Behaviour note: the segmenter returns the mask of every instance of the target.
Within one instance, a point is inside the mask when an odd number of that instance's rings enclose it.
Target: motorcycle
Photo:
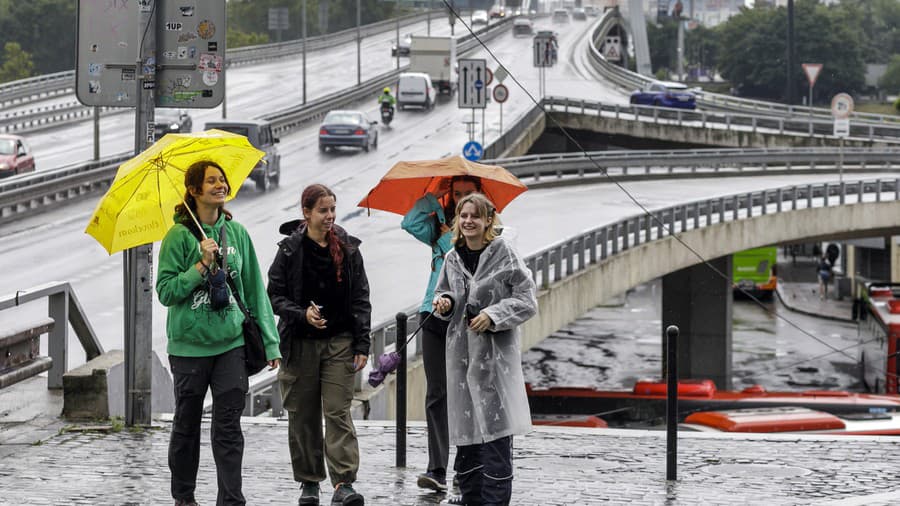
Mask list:
[[[394,112],[394,107],[388,102],[381,102],[381,117],[382,121],[385,126],[389,126],[393,118]]]

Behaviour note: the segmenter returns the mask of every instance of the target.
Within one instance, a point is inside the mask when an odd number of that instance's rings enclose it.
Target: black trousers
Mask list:
[[[207,357],[190,357],[168,356],[173,375],[175,399],[175,413],[169,445],[168,460],[171,476],[171,493],[174,499],[193,500],[199,464],[202,409],[207,389],[211,388],[213,396],[213,411],[210,435],[213,455],[216,467],[218,488],[217,505],[246,505],[242,490],[242,460],[244,441],[240,423],[240,417],[244,409],[248,380],[244,358],[244,347],[239,347],[220,355]]]
[[[446,335],[448,322],[432,317],[424,325],[422,331],[423,361],[426,378],[426,388],[425,409],[427,428],[428,450],[429,459],[427,470],[446,473],[449,456],[449,433],[447,407],[446,343]],[[430,314],[423,312],[419,316],[421,321]]]
[[[463,501],[466,506],[506,506],[510,504],[511,498],[513,473],[512,454],[512,436],[508,436],[487,443],[463,446],[458,446],[454,467]]]

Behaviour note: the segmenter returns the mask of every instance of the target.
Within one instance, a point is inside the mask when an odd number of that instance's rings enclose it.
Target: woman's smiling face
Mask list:
[[[485,217],[479,215],[478,211],[474,203],[466,202],[460,210],[459,217],[459,228],[462,235],[468,242],[475,240],[476,242],[482,240],[485,234],[486,229],[489,224]]]
[[[192,192],[198,203],[212,207],[217,207],[223,205],[229,193],[229,189],[227,181],[222,171],[216,167],[212,166],[207,166],[205,170],[204,177],[201,188],[197,191]]]

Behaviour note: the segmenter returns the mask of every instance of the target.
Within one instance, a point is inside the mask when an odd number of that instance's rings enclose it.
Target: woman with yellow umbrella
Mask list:
[[[253,244],[245,228],[234,220],[223,204],[231,192],[228,179],[220,166],[212,161],[202,160],[191,165],[184,174],[185,193],[183,202],[175,207],[175,224],[162,240],[156,289],[161,303],[169,308],[167,321],[168,353],[175,386],[176,407],[169,447],[169,466],[171,473],[171,492],[176,505],[196,505],[194,496],[199,459],[201,418],[204,398],[208,389],[212,389],[213,399],[211,442],[217,472],[218,492],[217,504],[245,504],[242,488],[243,437],[240,424],[248,382],[242,324],[244,316],[235,299],[239,297],[259,322],[270,367],[277,368],[280,364],[279,342],[273,314],[260,271]],[[217,290],[215,280],[225,286],[224,275],[232,279],[235,293]]]

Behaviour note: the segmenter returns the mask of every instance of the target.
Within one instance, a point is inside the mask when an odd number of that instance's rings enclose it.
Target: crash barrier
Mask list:
[[[112,114],[133,113],[134,108],[94,107],[86,107],[77,102],[60,104],[12,113],[0,117],[0,132],[9,133],[17,133],[34,132],[71,123],[84,121],[86,118],[93,117],[95,109],[99,109],[104,117]]]
[[[838,184],[830,183],[797,185],[749,192],[691,202],[654,210],[651,216],[640,214],[598,227],[550,246],[528,256],[524,260],[540,290],[546,290],[553,284],[646,243],[672,237],[689,231],[769,214],[869,202],[900,201],[900,178],[849,181]],[[377,367],[377,360],[384,351],[395,349],[398,338],[405,339],[405,329],[398,330],[397,320],[388,320],[375,325],[370,334],[372,344],[371,367]],[[418,328],[419,308],[417,304],[403,311],[408,321],[407,328]],[[252,386],[262,393],[276,382],[274,374],[269,374]],[[421,336],[417,335],[402,355],[421,354]],[[357,391],[361,390],[361,375],[357,375]]]
[[[834,121],[815,117],[801,116],[784,117],[776,116],[762,116],[738,113],[679,109],[638,105],[624,105],[558,97],[548,97],[543,100],[544,108],[548,113],[556,112],[588,114],[628,121],[637,121],[718,130],[752,132],[767,132],[780,135],[817,136],[838,140],[834,135]],[[850,119],[849,140],[859,140],[889,142],[900,142],[900,123],[876,123]]]
[[[0,84],[0,105],[8,105],[12,103],[24,103],[32,99],[40,99],[63,93],[75,92],[75,70],[61,72],[28,78],[7,83]],[[227,50],[225,64],[226,68],[232,65],[242,65],[292,56],[303,52],[303,40],[243,47]],[[364,25],[360,29],[363,37],[385,32],[396,28],[398,21],[402,26],[424,21],[430,16],[435,19],[445,19],[438,10],[406,15],[392,19]],[[326,48],[354,39],[356,35],[356,27],[331,34],[307,38],[307,50]]]
[[[114,177],[119,164],[132,157],[132,151],[113,155],[97,162],[89,162],[43,171],[16,176],[0,181],[0,224],[22,218],[42,211],[63,201],[79,198],[106,190]],[[358,85],[309,102],[305,105],[291,108],[265,115],[260,118],[271,122],[275,133],[283,136],[307,122],[320,118],[330,110],[370,97],[386,85],[394,83],[401,72],[405,71],[406,67],[392,71]],[[476,31],[482,40],[489,40],[512,27],[509,22],[502,21]],[[479,46],[478,41],[469,35],[460,39],[460,55]]]
[[[0,298],[0,310],[7,310],[29,302],[47,299],[49,317],[30,324],[5,330],[0,336],[0,389],[44,371],[48,371],[48,389],[58,389],[63,387],[63,375],[67,371],[68,345],[68,329],[71,324],[85,352],[88,361],[103,353],[103,347],[98,340],[76,295],[69,283],[53,282],[13,293]],[[48,357],[39,356],[39,337],[45,333],[48,337]]]
[[[752,114],[760,116],[778,116],[798,119],[805,116],[821,120],[831,120],[832,116],[829,108],[790,105],[713,93],[697,89],[691,89],[695,94],[698,107],[713,109],[737,111],[746,114]],[[593,68],[606,79],[628,92],[643,88],[657,79],[639,74],[607,60],[602,54],[599,48],[607,33],[612,26],[621,22],[615,9],[605,13],[591,34],[591,42],[588,46],[588,60]],[[853,112],[849,118],[856,122],[867,122],[877,124],[900,125],[900,117],[896,116],[857,112]]]

